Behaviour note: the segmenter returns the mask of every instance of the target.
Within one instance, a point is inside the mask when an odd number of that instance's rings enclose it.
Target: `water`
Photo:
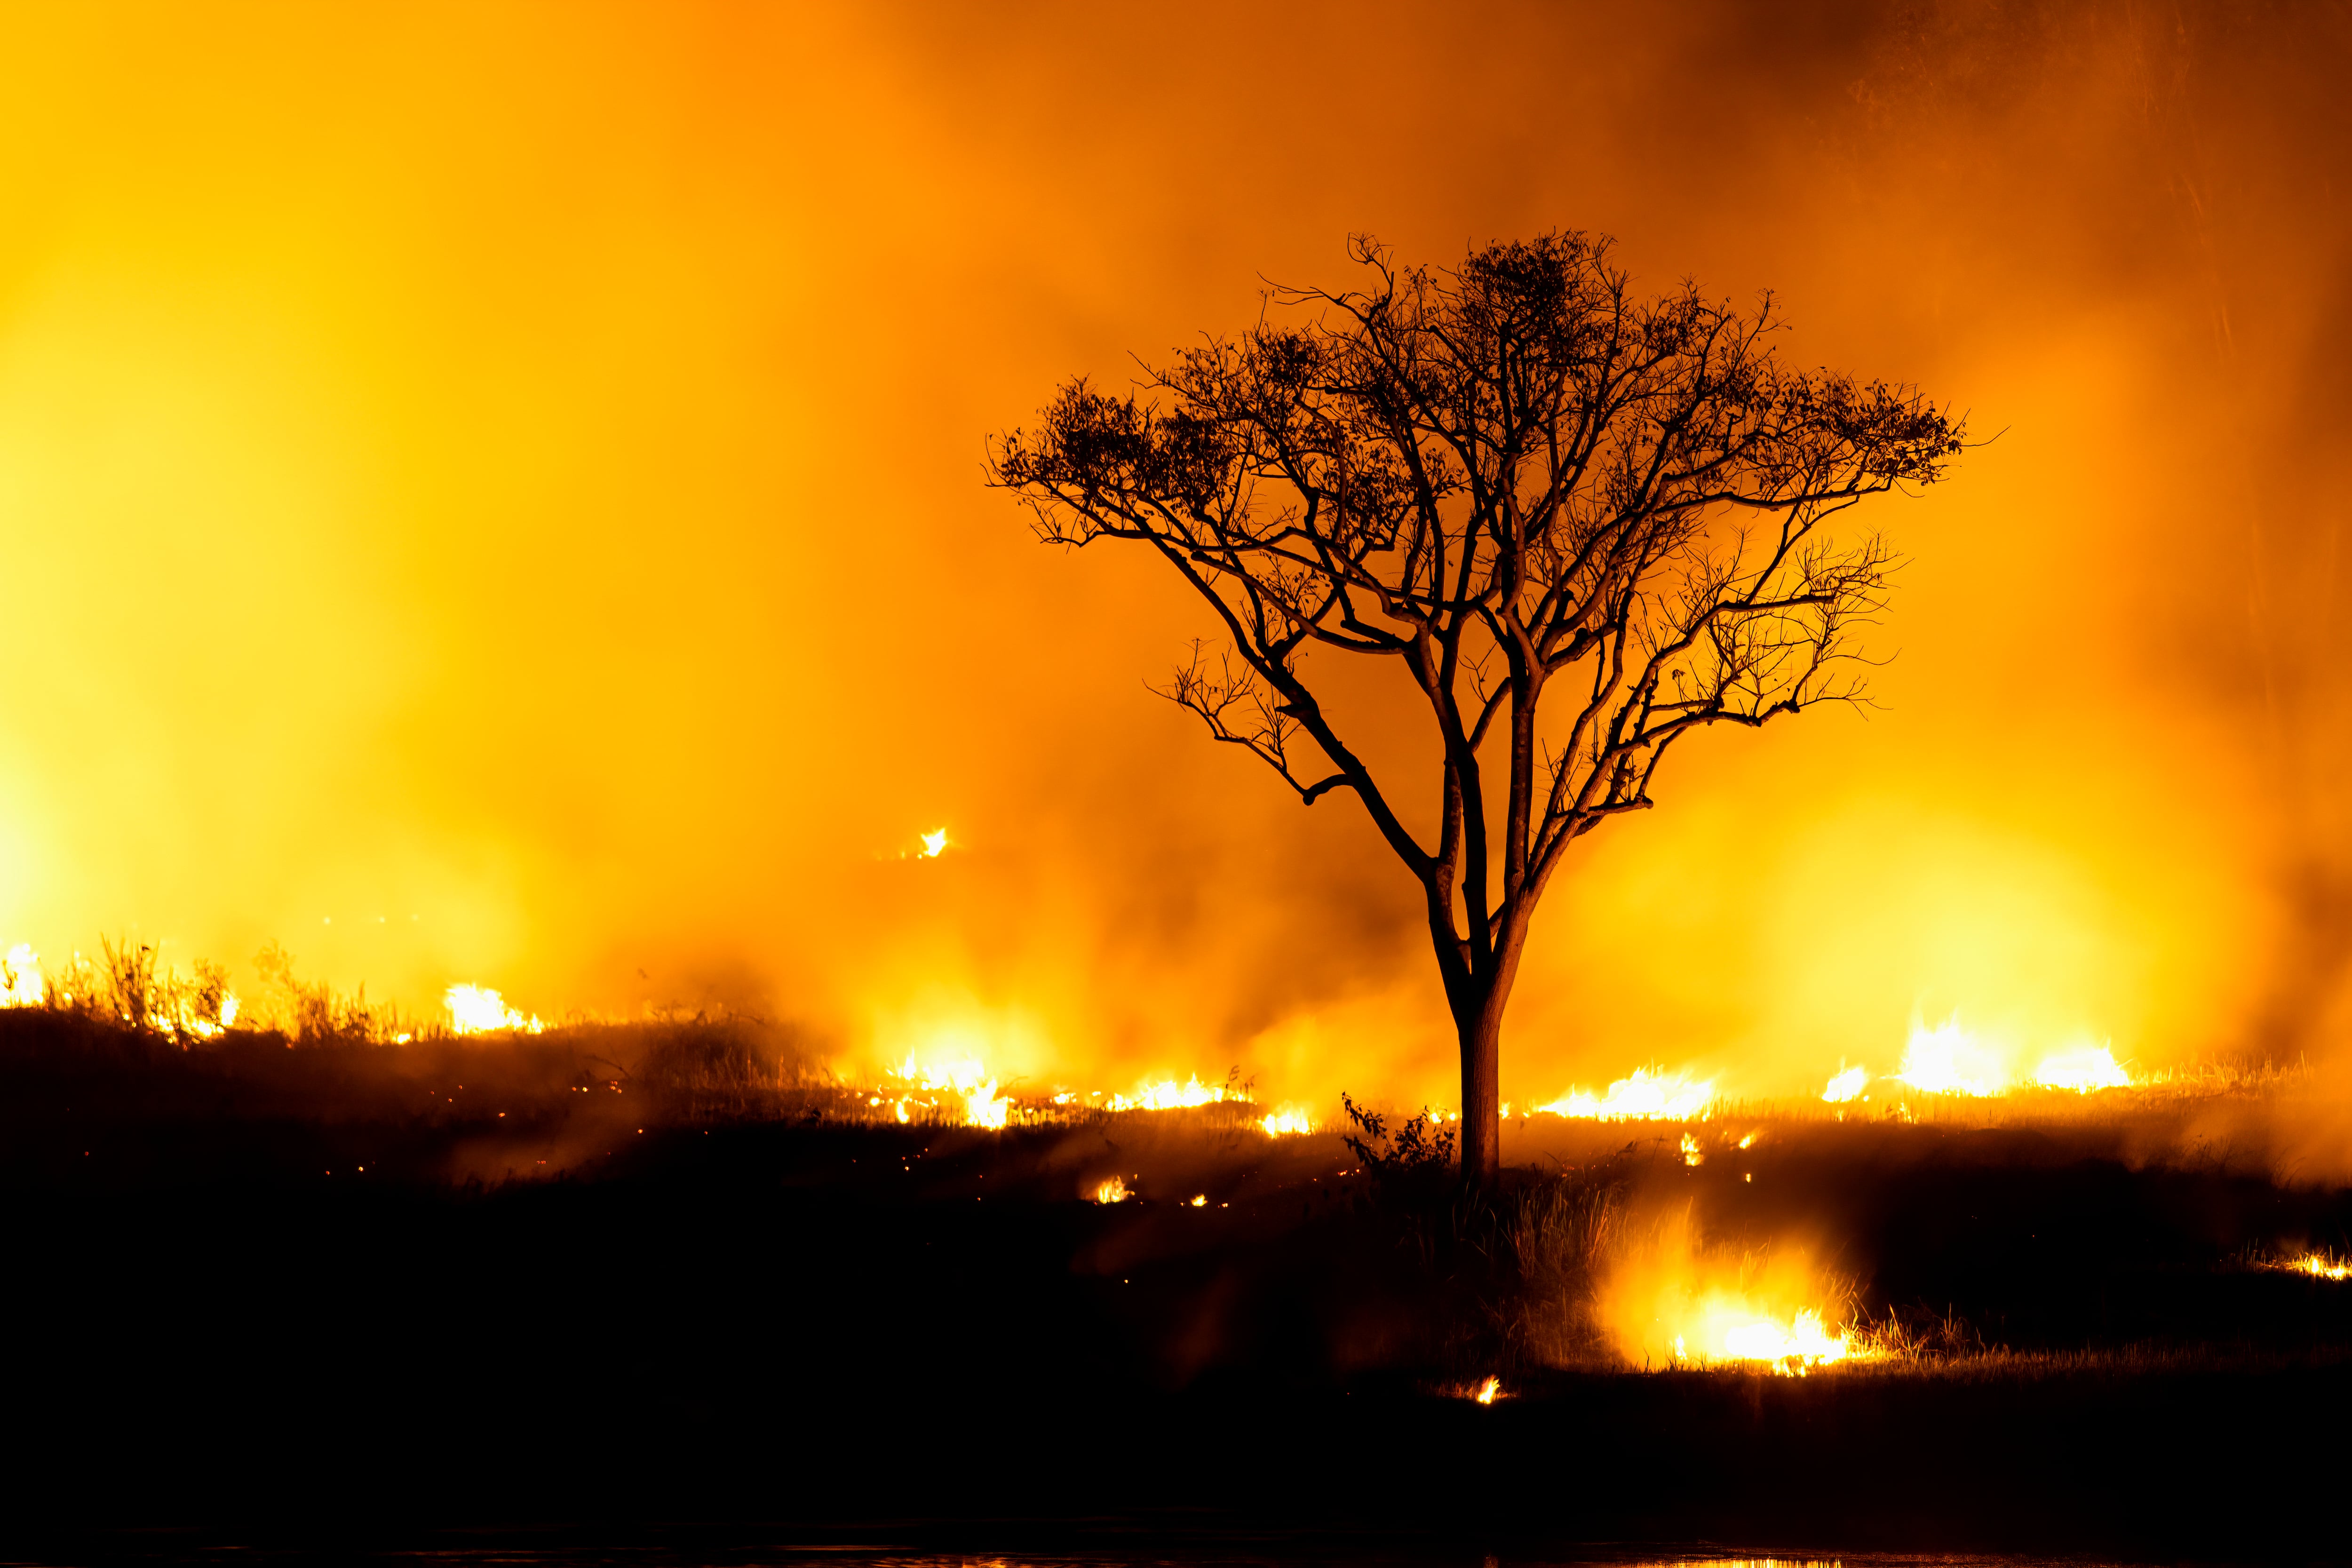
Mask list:
[[[540,1538],[454,1539],[397,1546],[331,1548],[313,1543],[257,1543],[168,1531],[110,1537],[50,1554],[0,1555],[0,1568],[97,1568],[102,1564],[210,1564],[224,1568],[290,1568],[330,1563],[359,1568],[2136,1568],[2127,1560],[2046,1554],[1850,1553],[1765,1555],[1709,1551],[1526,1554],[1333,1542],[1137,1543],[1058,1552],[961,1552],[913,1549],[882,1541],[831,1544],[728,1542],[690,1532],[679,1538],[611,1545]]]

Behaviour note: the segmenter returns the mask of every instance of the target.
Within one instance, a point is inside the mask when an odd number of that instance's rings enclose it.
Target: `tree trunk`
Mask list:
[[[1499,1042],[1503,996],[1489,989],[1457,1022],[1461,1058],[1460,1174],[1464,1187],[1479,1190],[1491,1189],[1499,1179]]]
[[[1489,1191],[1498,1184],[1500,1166],[1499,1042],[1503,1017],[1513,988],[1528,931],[1527,916],[1521,910],[1504,922],[1490,966],[1453,998],[1461,1057],[1460,1177],[1465,1188]]]

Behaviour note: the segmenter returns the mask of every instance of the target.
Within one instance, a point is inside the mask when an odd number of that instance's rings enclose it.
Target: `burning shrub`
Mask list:
[[[101,939],[101,963],[94,964],[78,952],[65,963],[44,965],[29,944],[18,943],[0,958],[0,1006],[66,1012],[125,1027],[135,1035],[160,1035],[181,1047],[219,1037],[235,1022],[241,1004],[228,989],[226,972],[217,965],[199,961],[191,978],[160,966],[155,946],[125,940]]]

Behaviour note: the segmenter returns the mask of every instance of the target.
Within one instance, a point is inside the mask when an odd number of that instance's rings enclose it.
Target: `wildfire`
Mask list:
[[[172,999],[167,1026],[180,1032],[207,1040],[217,1038],[233,1026],[241,1009],[241,1000],[234,994],[224,990],[218,994],[215,1017],[202,1016],[197,1010],[198,1003],[184,995]]]
[[[1859,1098],[1870,1079],[1866,1069],[1861,1067],[1845,1068],[1842,1062],[1840,1071],[1831,1078],[1821,1097],[1823,1101],[1832,1103],[1844,1103],[1853,1101]]]
[[[2021,1085],[2011,1066],[2013,1053],[1999,1044],[1984,1040],[1962,1026],[1957,1013],[1935,1027],[1914,1024],[1897,1079],[1927,1092],[1987,1097],[2007,1094]],[[2045,1055],[2022,1082],[2032,1086],[2088,1093],[2097,1089],[2131,1087],[2135,1080],[2114,1058],[2111,1045],[2093,1045],[2084,1041]]]
[[[949,843],[947,828],[942,827],[936,830],[919,835],[922,847],[918,856],[922,858],[936,858],[942,855]]]
[[[2034,1070],[2034,1081],[2042,1087],[2070,1089],[2084,1093],[2099,1089],[2129,1087],[2133,1080],[2113,1057],[2111,1047],[2092,1047],[2087,1045],[2045,1058]]]
[[[1476,1385],[1471,1396],[1477,1403],[1483,1405],[1491,1405],[1502,1392],[1498,1377],[1490,1375]]]
[[[1819,1272],[1801,1247],[1743,1253],[1705,1245],[1689,1206],[1658,1215],[1654,1224],[1625,1232],[1601,1276],[1595,1301],[1601,1326],[1623,1359],[1636,1366],[1705,1366],[1743,1363],[1800,1376],[1815,1368],[1875,1359],[1884,1352],[1832,1325],[1821,1303],[1834,1297],[1835,1282]]]
[[[1934,1093],[1958,1093],[1981,1097],[2002,1093],[2010,1083],[2005,1055],[1982,1044],[1974,1034],[1962,1027],[1956,1014],[1933,1028],[1915,1022],[1897,1078],[1913,1088]]]
[[[2334,1281],[2340,1281],[2352,1278],[2352,1263],[2330,1254],[2316,1252],[2308,1252],[2281,1266],[2288,1270]]]
[[[1681,1137],[1681,1152],[1684,1162],[1687,1166],[1696,1167],[1703,1163],[1705,1156],[1696,1139],[1686,1131]]]
[[[1693,1300],[1676,1303],[1669,1361],[1699,1368],[1739,1362],[1767,1366],[1780,1375],[1805,1375],[1815,1368],[1875,1359],[1880,1354],[1841,1330],[1832,1332],[1819,1311],[1801,1308],[1783,1316],[1758,1310],[1738,1293],[1711,1291]]]
[[[199,963],[194,980],[153,967],[152,947],[108,951],[107,972],[101,973],[78,952],[58,973],[46,975],[36,950],[20,942],[0,955],[0,1008],[39,1008],[54,1006],[87,1011],[97,1007],[128,1026],[166,1034],[184,1046],[191,1039],[215,1040],[233,1026],[239,1013],[240,1000],[227,988],[225,971]]]
[[[1007,1123],[1012,1102],[998,1093],[998,1082],[977,1058],[965,1058],[925,1065],[910,1055],[900,1066],[890,1070],[889,1076],[908,1085],[910,1089],[934,1098],[919,1101],[926,1110],[940,1110],[937,1096],[947,1095],[961,1100],[963,1121],[969,1125],[1002,1130]],[[905,1122],[910,1120],[908,1108],[915,1094],[902,1094],[893,1101],[898,1121]]]
[[[499,990],[467,984],[452,984],[445,993],[444,1003],[452,1021],[452,1033],[464,1036],[499,1032],[541,1033],[547,1026],[535,1016],[528,1016],[508,1006]]]
[[[1128,1201],[1131,1194],[1123,1179],[1115,1176],[1098,1183],[1093,1190],[1092,1199],[1095,1203],[1106,1205]]]
[[[1033,1024],[1016,1015],[993,1015],[971,1007],[934,1007],[910,1017],[883,1020],[878,1042],[879,1077],[862,1074],[842,1084],[857,1118],[1003,1130],[1017,1125],[1092,1121],[1107,1114],[1179,1111],[1211,1106],[1232,1106],[1271,1136],[1308,1132],[1315,1124],[1307,1110],[1288,1103],[1271,1109],[1254,1102],[1237,1068],[1223,1082],[1154,1074],[1122,1094],[1065,1082],[1023,1089],[1023,1077],[1006,1067],[1050,1056],[1051,1047]]]
[[[1136,1110],[1160,1110],[1190,1108],[1222,1102],[1228,1098],[1225,1085],[1203,1085],[1195,1075],[1181,1087],[1171,1079],[1140,1085],[1133,1097],[1113,1095],[1108,1108],[1115,1111]]]
[[[1706,1331],[1714,1346],[1689,1359],[1734,1360],[1769,1363],[1781,1373],[1800,1375],[1816,1366],[1833,1364],[1864,1355],[1844,1332],[1830,1333],[1818,1311],[1800,1309],[1786,1324],[1766,1317],[1744,1317],[1737,1307],[1717,1309],[1710,1303],[1709,1318],[1720,1316],[1721,1321],[1710,1321]],[[1684,1336],[1675,1340],[1677,1359],[1688,1357]]]
[[[45,998],[37,955],[29,943],[18,943],[9,950],[4,958],[0,958],[0,1007],[15,1006],[28,1007],[42,1005]]]
[[[1568,1118],[1609,1121],[1639,1120],[1687,1121],[1706,1119],[1715,1100],[1714,1079],[1694,1079],[1687,1071],[1665,1072],[1663,1068],[1643,1068],[1610,1085],[1604,1096],[1596,1097],[1575,1088],[1562,1099],[1538,1108],[1541,1111]]]

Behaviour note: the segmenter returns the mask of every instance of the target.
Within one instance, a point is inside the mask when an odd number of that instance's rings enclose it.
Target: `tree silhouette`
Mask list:
[[[1307,802],[1347,788],[1418,884],[1461,1051],[1463,1179],[1482,1185],[1497,1173],[1499,1029],[1534,912],[1570,843],[1613,816],[1649,807],[1659,764],[1681,736],[1713,723],[1749,724],[1864,694],[1855,632],[1884,606],[1890,549],[1875,532],[1841,544],[1822,526],[1871,493],[1936,481],[1961,447],[1962,425],[1912,388],[1790,369],[1774,355],[1771,298],[1746,315],[1703,300],[1694,287],[1637,301],[1604,240],[1569,231],[1474,250],[1459,268],[1404,268],[1369,237],[1350,242],[1368,285],[1359,291],[1275,289],[1255,330],[1181,353],[1122,396],[1072,380],[1028,429],[992,441],[990,479],[1030,505],[1041,541],[1067,546],[1126,540],[1153,548],[1215,611],[1226,646],[1213,658],[1199,642],[1162,694],[1200,714],[1214,739],[1249,748]],[[1306,656],[1317,648],[1395,661],[1435,727],[1439,755],[1433,844],[1418,837],[1318,700]]]

